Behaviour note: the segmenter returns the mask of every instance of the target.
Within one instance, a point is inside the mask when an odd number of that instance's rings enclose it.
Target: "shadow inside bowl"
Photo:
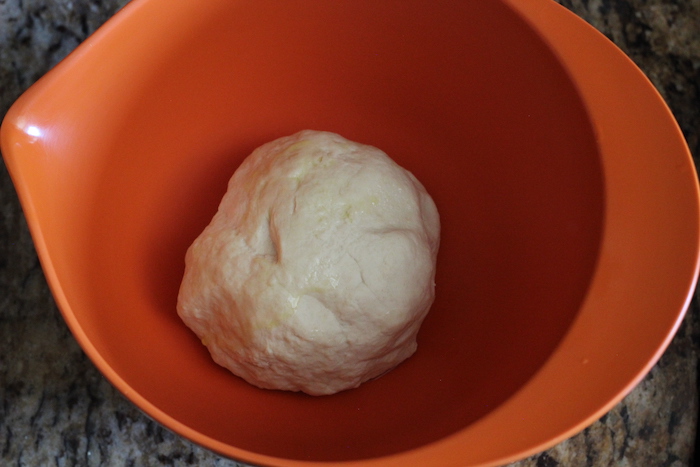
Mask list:
[[[74,312],[96,349],[131,388],[174,419],[208,437],[245,450],[284,458],[337,461],[385,455],[422,446],[459,431],[494,410],[527,382],[553,352],[578,312],[596,263],[604,208],[603,178],[593,130],[579,96],[553,54],[522,21],[498,2],[439,3],[428,13],[415,1],[394,5],[390,2],[278,3],[271,10],[242,3],[222,9],[153,72],[105,158],[103,175],[91,218],[85,220],[92,258],[83,275],[92,304]],[[441,214],[442,234],[437,277],[437,299],[421,330],[417,354],[384,377],[335,396],[321,397],[256,389],[216,365],[194,335],[178,319],[175,309],[185,250],[211,218],[234,170],[257,145],[304,128],[335,131],[350,139],[380,147],[420,179],[433,197]],[[423,28],[416,31],[411,16],[422,14]]]

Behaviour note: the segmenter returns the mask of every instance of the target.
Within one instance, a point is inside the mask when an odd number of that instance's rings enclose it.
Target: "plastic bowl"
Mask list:
[[[698,187],[689,151],[668,108],[643,74],[602,35],[551,0],[430,1],[212,0],[205,2],[134,0],[29,90],[12,106],[2,126],[2,152],[20,197],[47,279],[68,325],[87,354],[110,381],[147,414],[174,431],[221,454],[252,463],[287,466],[328,465],[343,461],[348,466],[482,466],[506,463],[547,448],[586,427],[617,403],[656,362],[681,322],[697,276],[699,240]],[[437,299],[419,335],[417,354],[388,374],[357,389],[324,398],[257,389],[217,366],[174,312],[186,248],[210,220],[236,166],[259,144],[306,128],[332,131],[382,149],[422,180],[440,208],[443,230],[437,277]]]

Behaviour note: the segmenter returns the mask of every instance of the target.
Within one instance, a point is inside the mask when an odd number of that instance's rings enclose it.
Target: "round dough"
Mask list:
[[[330,394],[355,387],[390,370],[415,352],[417,332],[433,301],[436,256],[438,251],[440,224],[436,206],[419,181],[377,148],[356,143],[332,133],[307,130],[268,143],[255,150],[235,172],[214,218],[187,251],[185,272],[178,299],[178,314],[208,348],[216,362],[258,387],[306,392],[312,395]]]

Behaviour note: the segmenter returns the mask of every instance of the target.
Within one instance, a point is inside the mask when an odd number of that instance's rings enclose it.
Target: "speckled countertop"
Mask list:
[[[74,341],[56,308],[46,284],[11,181],[3,164],[0,170],[0,465],[35,466],[86,466],[108,465],[131,466],[236,466],[241,464],[222,458],[176,436],[142,414],[102,377]],[[509,467],[669,466],[677,467],[694,465],[698,398],[698,351],[700,343],[700,310],[696,299],[671,347],[641,384],[607,415],[580,434],[539,455],[514,464]],[[615,41],[649,76],[669,104],[680,123],[694,155],[700,157],[700,0],[559,0]],[[12,101],[112,15],[127,0],[0,0],[0,116],[4,116]]]

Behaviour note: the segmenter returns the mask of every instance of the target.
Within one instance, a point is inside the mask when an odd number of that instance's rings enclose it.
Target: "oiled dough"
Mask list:
[[[438,251],[440,224],[436,206],[419,181],[377,148],[352,142],[332,133],[307,130],[265,144],[248,156],[231,179],[215,217],[189,249],[186,256],[186,268],[178,299],[178,314],[208,348],[215,361],[252,384],[264,388],[302,391],[314,395],[330,394],[354,387],[391,369],[415,352],[417,332],[433,301],[436,256]]]

